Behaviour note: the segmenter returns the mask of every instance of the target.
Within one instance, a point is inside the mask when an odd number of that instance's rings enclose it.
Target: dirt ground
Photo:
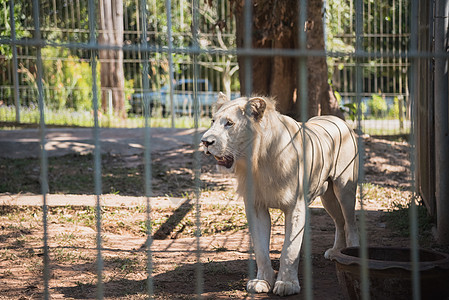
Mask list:
[[[236,197],[233,189],[234,181],[230,176],[215,173],[214,161],[201,154],[201,191],[198,203],[194,187],[194,152],[191,146],[153,153],[152,160],[160,169],[153,170],[153,194],[161,199],[177,196],[184,199],[181,206],[165,207],[153,206],[151,228],[153,235],[150,260],[146,246],[147,215],[145,205],[114,207],[104,207],[102,211],[102,280],[105,299],[146,299],[149,285],[156,299],[196,299],[198,285],[205,299],[281,299],[273,294],[249,295],[244,291],[251,267],[248,232],[243,205]],[[65,206],[51,206],[48,212],[48,239],[50,263],[49,282],[50,299],[91,299],[97,297],[97,258],[95,210],[91,207]],[[362,186],[363,204],[366,211],[366,224],[368,244],[380,246],[409,246],[409,239],[388,221],[388,215],[409,200],[410,176],[407,143],[382,139],[365,138],[365,182]],[[25,207],[2,205],[0,211],[0,299],[33,299],[42,298],[44,291],[43,277],[42,210],[38,207]],[[334,263],[324,259],[323,254],[334,243],[334,224],[318,200],[311,205],[311,245],[312,279],[314,299],[344,299],[337,281]],[[278,270],[283,238],[283,215],[278,211],[272,211],[273,222],[271,246],[271,257],[274,268]],[[142,155],[134,154],[126,157],[114,156],[110,162],[131,168],[142,168]],[[303,299],[303,292],[283,299]],[[433,239],[429,238],[425,241],[427,247],[434,247]],[[302,264],[300,264],[300,283],[304,283]],[[147,267],[152,269],[152,278],[147,276]],[[201,222],[201,239],[196,237]]]

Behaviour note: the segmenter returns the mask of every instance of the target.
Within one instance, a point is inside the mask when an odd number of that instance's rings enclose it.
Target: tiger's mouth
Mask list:
[[[218,165],[223,166],[229,169],[233,166],[234,160],[234,158],[232,156],[228,155],[222,157],[216,156],[214,154],[214,158],[218,161],[217,162]]]

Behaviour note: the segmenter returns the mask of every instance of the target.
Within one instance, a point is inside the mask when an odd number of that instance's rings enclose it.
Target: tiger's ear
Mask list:
[[[224,93],[220,92],[219,93],[218,98],[216,103],[213,105],[212,109],[214,114],[227,102],[230,100],[228,98]]]
[[[267,105],[265,99],[264,99],[260,97],[254,97],[249,99],[245,107],[245,109],[246,113],[254,117],[255,121],[259,122],[262,118],[264,114]]]

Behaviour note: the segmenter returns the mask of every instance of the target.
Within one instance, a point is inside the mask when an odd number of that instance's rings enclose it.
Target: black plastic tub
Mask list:
[[[377,247],[368,247],[368,254],[369,286],[370,299],[408,299],[412,299],[413,292],[412,281],[412,273],[411,250],[407,248]],[[431,250],[419,249],[419,256],[420,283],[421,293],[421,299],[449,299],[449,255]],[[337,275],[340,284],[347,299],[361,299],[361,280],[360,269],[361,261],[358,247],[351,247],[343,249],[332,258],[336,263]]]

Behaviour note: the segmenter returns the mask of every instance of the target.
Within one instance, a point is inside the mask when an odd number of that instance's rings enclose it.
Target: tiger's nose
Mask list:
[[[201,141],[205,147],[208,147],[214,144],[215,142],[215,140],[209,139],[202,139]]]

